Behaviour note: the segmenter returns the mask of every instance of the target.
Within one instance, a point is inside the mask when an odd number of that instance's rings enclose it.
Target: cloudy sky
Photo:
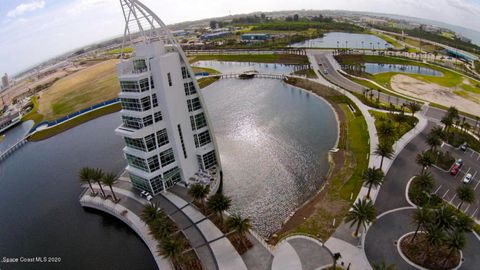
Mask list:
[[[12,74],[52,57],[93,42],[106,39],[123,33],[123,18],[118,0],[0,0],[0,73],[7,72]],[[480,29],[480,0],[299,0],[295,1],[285,0],[244,0],[240,1],[224,0],[211,0],[207,1],[191,0],[142,0],[167,24],[175,23],[183,21],[257,11],[289,10],[298,9],[337,9],[391,13],[437,20],[474,29]]]

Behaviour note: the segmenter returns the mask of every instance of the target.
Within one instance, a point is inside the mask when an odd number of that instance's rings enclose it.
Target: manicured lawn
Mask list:
[[[202,78],[198,79],[198,83],[200,88],[204,88],[220,79],[220,77],[216,76],[214,77]]]
[[[61,79],[54,84],[48,89],[43,92],[39,100],[39,113],[43,114],[46,120],[54,120],[104,101],[117,97],[120,89],[116,72],[116,65],[119,60],[109,60],[92,66]]]
[[[203,55],[195,56],[190,59],[190,64],[202,60],[213,60],[224,61],[247,62],[272,63],[293,64],[308,64],[309,62],[307,57],[303,55],[281,54],[245,54],[241,55]]]
[[[217,70],[211,68],[201,67],[192,67],[194,73],[198,73],[205,72],[209,73],[209,75],[214,75],[222,73]]]
[[[412,116],[408,115],[394,114],[390,113],[386,113],[374,111],[369,111],[371,115],[375,118],[375,125],[378,130],[381,125],[389,123],[393,125],[395,132],[393,137],[391,141],[392,144],[396,141],[400,139],[403,135],[410,131],[416,124],[418,121],[418,119]],[[386,142],[385,138],[379,136],[380,143]]]
[[[306,69],[304,70],[296,71],[292,74],[299,76],[306,76],[308,78],[312,78],[316,79],[317,77],[317,76],[313,69]]]
[[[392,37],[391,36],[380,33],[374,32],[369,33],[373,35],[374,35],[386,41],[391,44],[394,48],[399,49],[403,48],[403,47],[397,40]]]
[[[102,108],[85,114],[63,123],[57,126],[47,129],[39,131],[29,137],[29,141],[38,141],[46,139],[56,135],[74,127],[91,120],[111,113],[119,111],[121,107],[119,103],[115,103],[117,104],[110,105]]]
[[[122,53],[122,50],[120,49],[113,49],[115,50],[110,50],[104,53],[109,54],[118,54]],[[123,49],[123,52],[126,53],[131,53],[133,52],[133,48],[131,47],[127,47]]]

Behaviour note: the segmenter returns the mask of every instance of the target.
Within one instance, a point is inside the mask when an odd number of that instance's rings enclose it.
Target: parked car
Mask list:
[[[465,152],[467,150],[468,146],[469,145],[465,142],[466,143],[463,143],[460,147],[461,150]]]
[[[151,201],[153,199],[152,195],[148,192],[146,191],[142,191],[140,194],[140,195],[149,201]]]
[[[462,159],[458,159],[454,164],[450,170],[450,174],[455,176],[456,175],[457,175],[463,165],[463,161]]]
[[[472,178],[472,174],[468,173],[467,173],[463,179],[463,183],[467,184],[470,183],[473,177]]]

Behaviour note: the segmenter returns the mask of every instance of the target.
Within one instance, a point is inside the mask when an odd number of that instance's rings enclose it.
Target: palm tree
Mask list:
[[[455,214],[452,209],[452,208],[445,206],[443,206],[434,211],[433,220],[433,224],[441,229],[449,229],[453,227],[454,227],[456,219],[455,218]]]
[[[442,128],[438,126],[433,128],[430,131],[429,135],[438,137],[440,140],[444,140],[446,139],[446,135]]]
[[[433,224],[432,225],[426,226],[425,237],[426,240],[428,244],[427,246],[427,250],[425,251],[425,255],[424,259],[428,255],[431,249],[432,248],[436,248],[440,246],[444,241],[445,237],[445,233],[440,227]]]
[[[87,167],[82,167],[79,174],[79,178],[82,183],[88,183],[89,186],[93,195],[95,196],[97,194],[93,188],[92,183],[91,185],[92,177],[92,169]]]
[[[381,156],[381,161],[380,168],[382,171],[383,167],[383,162],[385,157],[389,159],[392,159],[394,155],[394,151],[390,143],[382,142],[378,144],[376,150],[375,148],[374,154],[378,156]]]
[[[111,173],[105,173],[101,179],[101,182],[109,187],[111,191],[115,202],[117,202],[119,201],[116,196],[113,190],[112,184],[113,185],[117,180],[117,178],[115,174]]]
[[[189,189],[188,190],[188,194],[196,201],[200,203],[201,203],[203,211],[205,211],[205,200],[207,197],[210,191],[208,186],[204,186],[200,184],[196,183],[196,184],[191,185]]]
[[[466,185],[461,185],[463,186],[458,187],[456,191],[457,195],[457,196],[461,202],[458,207],[458,209],[460,209],[464,202],[471,204],[475,201],[475,194],[474,190],[470,187]]]
[[[452,119],[457,119],[459,117],[459,113],[458,109],[455,108],[457,107],[451,106],[453,107],[449,107],[447,111],[447,116],[451,118]]]
[[[437,147],[439,147],[442,143],[442,142],[439,136],[435,133],[429,133],[427,136],[426,141],[429,146],[431,151],[435,151]]]
[[[413,237],[412,238],[410,242],[413,242],[417,235],[417,234],[421,227],[425,227],[426,224],[430,221],[432,216],[430,210],[426,208],[417,208],[414,213],[412,217],[412,219],[413,223],[417,226]]]
[[[432,175],[428,172],[424,172],[417,176],[416,175],[415,181],[418,186],[422,192],[423,191],[429,193],[432,191],[435,186],[435,181]]]
[[[102,170],[97,168],[92,170],[92,180],[98,184],[100,188],[102,195],[102,197],[105,197],[105,193],[103,189],[101,181],[103,177],[104,173]]]
[[[225,211],[229,209],[231,205],[231,199],[227,197],[220,193],[217,193],[210,197],[207,201],[207,208],[216,213],[220,218],[222,228],[224,225],[223,215],[223,211]]]
[[[338,261],[341,257],[341,255],[338,251],[337,253],[334,253],[332,257],[333,257],[333,269],[336,270],[336,265]]]
[[[370,198],[370,193],[371,189],[373,186],[377,187],[383,183],[384,179],[384,174],[381,170],[374,167],[372,168],[368,168],[363,175],[362,180],[365,185],[369,187],[368,188],[367,198]]]
[[[149,203],[151,204],[147,204],[144,206],[140,215],[140,217],[145,223],[149,224],[159,217],[165,214],[158,208],[157,204],[153,203]]]
[[[465,232],[469,232],[472,231],[475,223],[474,222],[469,216],[465,215],[458,215],[455,222],[455,229],[458,230]]]
[[[416,112],[420,111],[421,110],[421,106],[418,103],[414,102],[409,102],[407,105],[411,112],[412,112],[412,116],[414,116]]]
[[[352,207],[352,208],[346,216],[344,221],[352,223],[350,224],[350,228],[351,227],[356,225],[355,237],[357,237],[361,225],[365,227],[371,223],[375,220],[375,208],[371,200],[368,200],[364,198],[356,202]]]
[[[431,153],[427,152],[423,151],[425,152],[419,153],[416,157],[416,163],[422,166],[421,173],[419,174],[422,174],[425,170],[427,168],[434,164],[434,160]]]
[[[182,269],[181,264],[183,256],[183,251],[185,247],[185,243],[182,238],[176,237],[168,237],[160,241],[160,242],[157,246],[159,255],[171,260],[174,265]]]
[[[246,218],[242,218],[241,216],[236,214],[229,217],[226,222],[227,228],[237,233],[240,237],[242,243],[245,248],[247,248],[246,242],[245,241],[246,237],[246,233],[249,232],[249,231],[251,227],[251,223],[250,219]]]
[[[164,239],[169,237],[174,231],[174,229],[168,219],[162,216],[157,216],[157,218],[152,221],[149,225],[150,229],[150,234],[151,234],[158,240],[164,240]]]
[[[395,127],[390,123],[392,122],[384,122],[380,124],[377,131],[378,136],[383,138],[387,140],[390,140],[394,136],[396,132]]]
[[[441,120],[441,124],[442,122],[445,126],[445,131],[447,131],[447,133],[452,125],[453,125],[454,121],[451,117],[447,116],[444,116]]]
[[[444,264],[450,259],[454,252],[458,252],[465,248],[466,244],[466,238],[464,232],[459,230],[455,230],[449,234],[445,241],[446,246],[450,249],[448,256],[445,257]]]

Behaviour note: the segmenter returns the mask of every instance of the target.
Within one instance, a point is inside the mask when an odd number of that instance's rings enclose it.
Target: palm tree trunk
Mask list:
[[[94,195],[96,194],[95,190],[94,190],[92,185],[90,181],[88,181],[88,184],[91,190]]]
[[[384,156],[382,156],[381,159],[380,169],[383,170],[383,166]]]
[[[421,224],[418,224],[413,237],[412,238],[410,242],[413,243],[414,239],[415,239],[420,228]]]
[[[100,181],[97,181],[97,183],[99,186],[103,197],[105,197],[105,193],[102,186]]]
[[[115,201],[119,201],[118,200],[113,190],[112,185],[109,185],[110,188]]]
[[[444,261],[443,264],[445,266],[449,258],[451,258],[452,254],[453,254],[454,250],[452,247],[449,252],[448,256],[446,256]]]
[[[370,183],[367,195],[367,198],[370,198],[370,192],[372,187],[372,183],[371,185]]]
[[[358,235],[361,223],[359,221],[355,232],[355,237],[358,237]]]
[[[224,227],[223,212],[222,210],[219,214],[222,228]]]

